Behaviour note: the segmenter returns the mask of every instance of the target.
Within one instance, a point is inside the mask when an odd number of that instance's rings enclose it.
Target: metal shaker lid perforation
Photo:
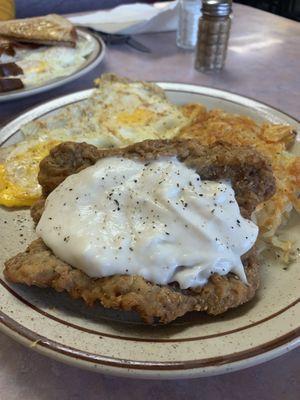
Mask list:
[[[232,1],[220,0],[207,0],[203,2],[202,11],[204,15],[215,16],[226,16],[230,14],[232,10]]]

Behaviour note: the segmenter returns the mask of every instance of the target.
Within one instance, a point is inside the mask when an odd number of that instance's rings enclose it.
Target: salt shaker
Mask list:
[[[201,15],[201,10],[202,0],[179,0],[178,7],[178,25],[176,42],[178,47],[190,50],[194,49],[197,41],[198,20]]]
[[[202,15],[199,20],[198,37],[196,48],[195,68],[200,71],[211,70],[219,70],[223,68],[225,61],[227,51],[229,35],[231,26],[231,14],[232,6],[231,1],[221,0],[208,0],[203,2]]]

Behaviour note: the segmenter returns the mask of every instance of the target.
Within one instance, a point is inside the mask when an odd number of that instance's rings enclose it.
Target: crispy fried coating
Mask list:
[[[162,323],[167,323],[191,311],[204,311],[210,314],[215,315],[225,312],[227,309],[239,306],[252,298],[259,284],[259,268],[254,255],[250,255],[244,262],[248,285],[246,285],[238,279],[236,275],[230,273],[226,276],[213,275],[204,287],[193,290],[180,290],[177,285],[170,285],[162,286],[148,282],[143,278],[139,276],[116,275],[99,279],[91,278],[79,269],[74,268],[57,258],[45,245],[42,240],[38,239],[31,244],[26,251],[17,255],[5,263],[4,276],[11,282],[42,287],[50,287],[59,292],[66,291],[73,298],[82,298],[88,305],[92,305],[99,300],[104,307],[129,311],[136,311],[146,323],[151,324],[158,320]]]
[[[275,193],[275,183],[271,167],[263,157],[252,148],[244,146],[233,146],[221,141],[209,146],[202,145],[198,140],[176,140],[148,140],[128,146],[124,148],[100,149],[85,143],[65,142],[52,149],[47,157],[41,161],[38,179],[43,191],[44,198],[61,183],[66,177],[94,164],[98,160],[104,157],[115,156],[120,156],[143,161],[147,161],[166,156],[176,156],[188,166],[194,168],[202,179],[212,180],[225,179],[230,179],[235,192],[237,201],[244,217],[249,217],[258,204],[270,198]]]

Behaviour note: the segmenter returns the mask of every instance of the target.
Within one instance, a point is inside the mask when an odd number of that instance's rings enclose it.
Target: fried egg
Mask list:
[[[86,62],[86,56],[93,51],[93,43],[79,37],[76,48],[71,48],[56,46],[43,46],[36,49],[17,49],[15,56],[9,58],[9,62],[14,62],[23,69],[23,75],[19,76],[26,87],[33,87],[52,80],[59,77],[71,75],[73,73],[82,65]]]
[[[148,139],[167,139],[175,137],[178,133],[190,120],[184,113],[181,108],[169,102],[163,90],[156,85],[143,82],[133,82],[109,74],[96,81],[99,88],[96,88],[90,98],[77,104],[70,105],[55,113],[29,123],[21,128],[24,140],[5,149],[5,156],[0,167],[0,204],[9,207],[29,206],[42,194],[37,179],[39,163],[49,152],[52,147],[64,141],[86,142],[101,147],[120,147]],[[44,64],[31,63],[32,72],[37,68],[44,68]]]
[[[119,79],[109,73],[96,81],[98,88],[94,93],[90,100],[95,110],[93,117],[95,125],[100,125],[104,130],[112,133],[115,145],[128,145],[137,141],[136,138],[140,141],[147,139],[170,139],[177,135],[180,130],[187,124],[189,120],[183,113],[181,108],[169,102],[164,91],[154,84],[142,82],[129,82],[126,80]]]

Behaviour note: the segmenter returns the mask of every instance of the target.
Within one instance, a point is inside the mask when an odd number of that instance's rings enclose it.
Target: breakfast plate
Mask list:
[[[84,368],[121,376],[145,378],[187,378],[214,375],[241,369],[267,361],[297,347],[300,343],[299,312],[299,280],[300,276],[299,257],[287,267],[270,255],[265,257],[261,270],[261,286],[254,300],[238,308],[216,317],[193,313],[179,319],[168,325],[146,326],[134,314],[104,309],[100,305],[90,309],[79,300],[72,300],[64,294],[34,287],[29,288],[8,283],[3,276],[2,270],[4,261],[19,251],[23,251],[35,236],[29,211],[24,209],[10,211],[0,207],[0,239],[1,243],[0,266],[0,308],[1,330],[28,347],[61,361]],[[275,123],[290,124],[299,130],[299,125],[296,120],[280,111],[251,99],[217,89],[176,83],[159,83],[171,101],[177,104],[201,103],[210,108],[221,108],[228,112],[246,115],[259,122],[269,121]],[[92,90],[86,90],[55,99],[22,114],[0,130],[0,145],[6,146],[21,140],[20,129],[24,124],[51,113],[55,114],[67,105],[83,102],[91,95]],[[281,235],[295,242],[296,249],[300,247],[299,232],[299,216],[293,214]],[[299,141],[292,150],[299,153]]]
[[[63,59],[64,54],[60,50],[65,49],[66,58],[70,52],[78,51],[77,49],[64,48],[56,46],[46,48],[48,52],[43,53],[43,48],[32,50],[25,50],[26,56],[26,60],[22,62],[28,69],[29,73],[28,82],[24,88],[8,92],[0,93],[0,102],[4,102],[21,98],[37,94],[60,86],[75,80],[89,72],[102,62],[105,54],[105,45],[103,41],[98,35],[94,35],[83,29],[77,29],[79,49],[82,55],[78,53],[78,61],[76,67],[70,64],[70,71],[66,71],[66,63],[62,67],[64,72],[59,71],[59,62],[57,58]],[[42,71],[45,64],[54,63],[49,68],[49,78],[45,79],[38,76],[39,65],[34,64],[39,60]],[[52,72],[57,76],[51,77]],[[56,49],[60,53],[55,53]],[[40,55],[40,60],[38,57],[38,52]]]

